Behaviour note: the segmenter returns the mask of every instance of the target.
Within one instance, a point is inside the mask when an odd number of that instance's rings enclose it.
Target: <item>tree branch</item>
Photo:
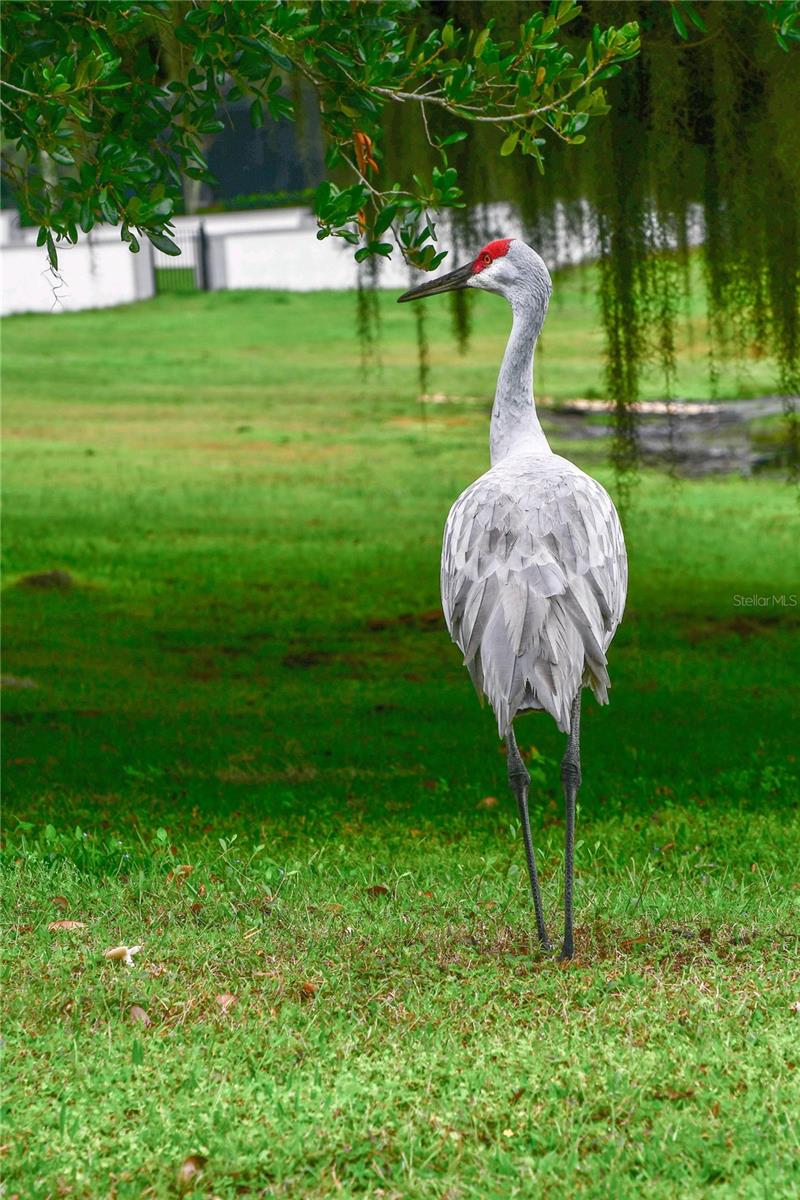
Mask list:
[[[502,123],[527,120],[558,108],[590,83],[593,78],[608,65],[611,56],[605,55],[584,78],[567,92],[547,104],[522,112],[511,112],[506,115],[489,116],[485,115],[466,116],[470,120],[483,123]],[[384,95],[401,103],[407,101],[428,102],[438,104],[455,116],[479,112],[474,107],[455,103],[445,98],[429,94],[424,96],[411,92],[403,92],[381,87],[371,87],[371,91]]]

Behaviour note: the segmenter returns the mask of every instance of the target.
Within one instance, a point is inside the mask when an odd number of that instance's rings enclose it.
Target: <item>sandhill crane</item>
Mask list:
[[[623,615],[627,583],[627,558],[619,519],[610,497],[599,483],[551,449],[536,414],[532,377],[534,346],[542,328],[552,288],[551,276],[539,254],[518,239],[504,238],[488,243],[470,263],[403,294],[400,303],[469,286],[497,293],[510,301],[514,322],[499,374],[490,427],[490,469],[462,493],[451,509],[445,525],[441,565],[441,590],[445,619],[454,642],[460,647],[478,694],[489,699],[507,747],[508,780],[518,805],[540,945],[549,951],[528,812],[529,775],[518,749],[513,722],[517,714],[530,710],[548,711],[568,740],[561,771],[565,800],[565,930],[561,958],[573,957],[573,894],[575,807],[581,776],[579,746],[581,690],[588,685],[600,703],[606,703],[609,684],[606,652]]]

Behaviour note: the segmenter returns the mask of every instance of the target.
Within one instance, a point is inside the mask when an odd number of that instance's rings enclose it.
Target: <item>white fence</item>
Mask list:
[[[15,212],[0,213],[0,314],[74,311],[129,303],[155,294],[155,267],[181,266],[181,260],[156,253],[145,238],[139,254],[131,254],[115,227],[99,226],[75,246],[59,245],[59,275],[50,271],[45,248],[36,246],[36,229],[21,229]],[[338,290],[356,287],[358,275],[352,248],[338,239],[316,240],[317,227],[313,216],[306,207],[177,218],[174,222],[178,238],[195,233],[202,222],[205,247],[205,286],[211,290],[233,289]],[[396,252],[392,260],[381,260],[378,286],[399,290],[409,287],[409,270]],[[520,234],[519,222],[508,205],[489,209],[487,224],[494,229],[492,236]],[[560,261],[577,261],[593,251],[591,245],[573,237],[566,239]],[[441,247],[450,248],[444,239]]]

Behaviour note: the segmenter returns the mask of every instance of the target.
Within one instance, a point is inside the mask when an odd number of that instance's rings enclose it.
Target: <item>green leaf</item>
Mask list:
[[[684,0],[684,8],[687,16],[694,26],[702,33],[708,33],[707,26],[704,21],[696,10],[694,4]]]
[[[58,257],[54,241],[50,232],[47,230],[46,239],[47,251],[50,265],[54,271],[58,271]]]
[[[473,51],[476,58],[480,58],[488,40],[490,33],[490,28],[485,28],[478,36],[475,42]]]
[[[514,151],[517,145],[520,134],[520,129],[514,129],[505,139],[502,144],[500,150],[500,155],[503,157],[510,156]]]
[[[328,206],[334,193],[334,185],[328,180],[323,180],[318,186],[315,191],[314,198],[314,207],[317,212],[322,213]]]
[[[180,248],[172,240],[162,233],[154,232],[146,230],[147,237],[156,248],[165,254],[172,256],[179,256],[181,252]]]
[[[679,36],[683,41],[688,40],[688,31],[679,7],[677,3],[671,3],[670,6],[673,23],[676,30]]]
[[[275,65],[279,66],[282,70],[290,71],[293,67],[292,61],[284,54],[277,50],[271,45],[265,44],[263,48],[265,52]]]
[[[150,209],[150,217],[168,218],[172,215],[174,206],[173,201],[169,198],[165,198],[159,201]]]
[[[385,232],[389,227],[397,214],[400,206],[396,203],[389,203],[384,206],[375,221],[374,230],[375,234],[379,236]]]
[[[56,162],[63,165],[74,165],[75,160],[72,154],[66,146],[59,146],[50,151],[50,157]]]
[[[250,106],[249,113],[251,125],[256,129],[263,127],[264,123],[264,115],[263,106],[260,98],[256,98]]]

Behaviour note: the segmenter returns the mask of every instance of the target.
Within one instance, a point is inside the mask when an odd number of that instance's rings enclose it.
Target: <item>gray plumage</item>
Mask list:
[[[487,697],[495,712],[501,737],[506,735],[516,713],[532,708],[548,711],[562,731],[569,733],[571,704],[582,684],[591,687],[599,703],[607,702],[609,682],[606,651],[623,614],[627,582],[627,566],[623,536],[614,507],[602,486],[560,455],[524,454],[506,457],[464,491],[452,507],[445,527],[441,568],[441,589],[445,619],[479,694]]]
[[[576,799],[581,780],[580,723],[582,687],[589,686],[599,702],[606,703],[610,684],[606,652],[623,615],[627,584],[627,562],[623,535],[615,508],[601,485],[570,462],[552,452],[537,417],[532,384],[534,346],[544,321],[552,285],[546,266],[536,251],[513,238],[490,242],[472,262],[403,295],[403,301],[468,286],[501,294],[512,305],[513,325],[499,374],[490,427],[491,468],[463,492],[451,509],[444,531],[441,568],[441,592],[446,622],[480,695],[489,698],[506,744],[509,783],[517,799],[540,945],[550,949],[530,828],[528,797],[530,778],[516,741],[513,722],[518,713],[533,709],[547,711],[569,737],[561,769],[565,800],[565,932],[561,958],[573,957],[573,875]]]

